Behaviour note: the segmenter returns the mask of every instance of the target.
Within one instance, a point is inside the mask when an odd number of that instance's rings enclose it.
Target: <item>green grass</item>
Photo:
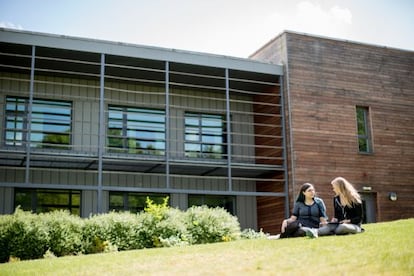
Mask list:
[[[15,262],[0,265],[0,275],[253,275],[388,275],[414,275],[414,219],[409,219],[390,222],[364,225],[366,232],[362,234],[343,236],[329,236],[316,239],[302,238],[275,240],[242,240],[233,242],[198,245],[184,247],[149,249],[89,255]]]

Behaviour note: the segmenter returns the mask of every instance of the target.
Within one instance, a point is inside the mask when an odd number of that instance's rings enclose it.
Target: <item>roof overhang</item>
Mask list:
[[[248,59],[219,55],[155,47],[93,39],[65,36],[10,29],[0,28],[0,41],[17,44],[30,45],[63,49],[89,52],[140,58],[147,59],[205,66],[245,71],[275,75],[283,75],[283,66],[274,64],[260,62]]]

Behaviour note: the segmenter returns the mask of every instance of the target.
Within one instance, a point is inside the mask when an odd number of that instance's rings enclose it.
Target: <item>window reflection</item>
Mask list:
[[[56,210],[68,210],[72,214],[80,216],[80,191],[68,190],[56,190],[34,189],[15,189],[15,208],[20,205],[23,210],[27,211],[31,211],[35,213],[39,213],[48,212]]]
[[[165,155],[165,112],[162,110],[135,108],[109,106],[108,115],[108,132],[107,141],[110,152],[122,152],[138,154]]]
[[[121,192],[110,192],[109,199],[110,203],[109,204],[109,211],[129,211],[135,213],[143,211],[146,206],[147,197],[151,199],[154,203],[159,204],[163,203],[165,198],[169,196],[168,194],[157,194],[153,193],[149,194],[143,193]]]
[[[225,126],[222,114],[221,115],[199,114],[193,113],[185,113],[185,145],[184,145],[186,157],[211,158],[218,159],[225,158]]]
[[[217,207],[221,207],[227,210],[230,214],[235,215],[235,209],[236,211],[235,204],[235,197],[233,196],[210,195],[209,195],[189,195],[188,198],[188,205],[189,207],[194,206],[200,206],[205,205],[212,208]]]
[[[32,106],[32,116],[30,138],[30,143],[32,147],[43,148],[50,148],[67,149],[70,143],[71,125],[71,119],[72,105],[70,102],[46,100],[34,99]],[[28,141],[28,127],[29,99],[25,98],[11,97],[7,97],[6,102],[6,119],[5,144],[12,146],[22,146]]]

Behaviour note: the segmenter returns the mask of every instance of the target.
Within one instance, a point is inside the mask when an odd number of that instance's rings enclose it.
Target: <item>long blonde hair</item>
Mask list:
[[[344,206],[352,207],[352,204],[355,203],[361,204],[362,202],[360,195],[350,182],[345,179],[346,178],[340,177],[336,177],[336,178],[332,180],[331,184],[336,186],[338,187],[341,204]]]

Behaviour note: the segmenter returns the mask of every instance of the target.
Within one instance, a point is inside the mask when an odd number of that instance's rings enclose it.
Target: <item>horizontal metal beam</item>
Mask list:
[[[234,57],[219,55],[172,49],[117,42],[94,39],[74,37],[62,35],[58,35],[10,29],[0,28],[0,40],[4,42],[55,48],[89,52],[94,53],[116,55],[172,62],[230,69],[253,72],[275,75],[279,76],[283,75],[283,66],[246,59]]]
[[[287,195],[285,193],[277,192],[256,192],[234,191],[207,190],[178,189],[168,188],[170,189],[162,188],[150,188],[130,187],[108,186],[102,186],[102,190],[107,191],[117,191],[132,192],[161,193],[184,194],[192,194],[223,195],[246,196],[262,196],[279,197],[283,197]],[[87,190],[98,191],[99,187],[91,185],[70,185],[50,184],[20,183],[0,182],[0,187],[20,188],[41,189],[56,189],[79,190]]]

